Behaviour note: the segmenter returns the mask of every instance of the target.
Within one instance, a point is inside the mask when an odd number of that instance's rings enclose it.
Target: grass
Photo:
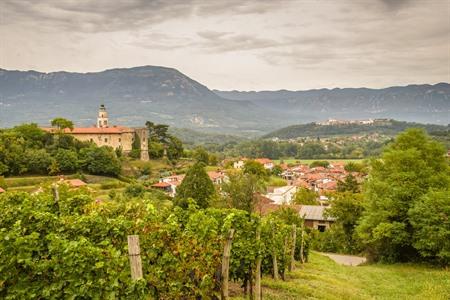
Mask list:
[[[328,258],[313,252],[310,257],[310,262],[303,265],[298,265],[296,270],[288,275],[286,281],[279,280],[275,281],[269,277],[264,277],[262,281],[263,291],[263,299],[278,299],[282,300],[299,299],[428,299],[447,299],[450,294],[450,270],[435,268],[413,264],[397,264],[389,265],[377,264],[354,267],[338,265]],[[239,296],[232,299],[245,299]]]
[[[276,164],[278,164],[282,161],[287,164],[295,164],[299,162],[302,164],[308,164],[308,165],[315,161],[319,161],[338,162],[346,162],[344,163],[351,162],[360,162],[364,159],[304,159],[286,158],[288,159],[274,160],[275,165]]]

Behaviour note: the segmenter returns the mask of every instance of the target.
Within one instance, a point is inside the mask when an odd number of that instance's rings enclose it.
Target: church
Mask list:
[[[121,126],[115,126],[117,125],[110,126],[109,122],[108,113],[105,106],[102,104],[99,109],[96,125],[91,127],[75,127],[72,129],[65,129],[65,133],[73,136],[80,141],[88,141],[93,142],[99,146],[109,146],[115,149],[120,149],[125,154],[130,153],[135,139],[140,139],[140,160],[149,161],[148,148],[148,129],[144,127],[142,128],[132,128]],[[55,129],[49,129],[53,132]]]

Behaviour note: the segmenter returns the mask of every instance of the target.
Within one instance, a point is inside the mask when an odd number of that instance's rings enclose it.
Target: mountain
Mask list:
[[[263,138],[293,139],[301,137],[323,137],[349,135],[376,133],[388,135],[394,135],[408,128],[422,128],[435,135],[447,135],[450,129],[450,125],[445,126],[432,124],[424,124],[386,119],[373,120],[375,121],[371,124],[338,124],[324,125],[317,123],[313,123],[294,125],[279,129],[263,136]]]
[[[381,89],[355,88],[310,90],[304,91],[290,91],[286,90],[274,91],[249,92],[231,91],[213,91],[218,95],[225,98],[242,101],[251,101],[267,110],[282,114],[289,120],[298,120],[294,123],[325,120],[330,118],[341,119],[388,118],[409,121],[427,123],[446,124],[450,123],[450,83],[440,83],[433,85],[410,85],[402,87],[392,87]]]
[[[48,125],[50,120],[56,117],[68,118],[78,125],[88,126],[95,123],[97,110],[100,104],[105,104],[110,114],[111,123],[132,126],[143,126],[147,120],[180,128],[188,128],[204,132],[214,132],[252,136],[294,124],[325,120],[329,118],[343,119],[388,118],[426,123],[448,124],[450,116],[450,85],[446,83],[431,85],[414,85],[381,89],[329,89],[302,91],[225,92],[212,90],[172,68],[152,66],[142,66],[133,68],[115,69],[90,73],[15,71],[0,69],[0,127],[7,127],[26,122],[35,122],[42,125]]]
[[[263,132],[282,122],[273,122],[263,109],[249,101],[239,101],[224,99],[202,85],[174,69],[154,66],[145,66],[127,69],[115,69],[92,73],[76,73],[62,72],[44,73],[33,71],[11,71],[0,69],[0,128],[26,122],[34,122],[47,125],[53,117],[64,117],[74,121],[78,125],[90,125],[95,123],[97,110],[100,104],[105,104],[110,114],[112,123],[133,126],[143,126],[147,120],[179,127],[193,128],[203,130],[221,130],[226,132],[241,131],[252,131]]]

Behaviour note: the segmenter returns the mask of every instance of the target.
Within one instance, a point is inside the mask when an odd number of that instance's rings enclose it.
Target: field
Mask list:
[[[282,161],[285,163],[289,164],[293,163],[292,164],[298,163],[298,161],[303,164],[310,164],[315,161],[327,161],[331,163],[332,162],[359,162],[363,160],[364,159],[301,159],[291,158],[288,158],[284,159],[274,160],[274,163],[278,164]]]
[[[338,265],[328,258],[313,252],[310,257],[310,262],[304,265],[298,265],[297,269],[289,275],[287,281],[275,281],[268,277],[262,279],[263,290],[263,299],[283,300],[300,299],[428,299],[447,299],[450,294],[450,270],[441,269],[411,264],[397,264],[389,265],[377,264],[354,267]],[[245,299],[239,296],[232,299]]]

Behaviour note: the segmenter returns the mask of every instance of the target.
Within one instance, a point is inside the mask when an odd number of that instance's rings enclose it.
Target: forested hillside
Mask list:
[[[392,120],[386,120],[367,125],[359,124],[327,125],[322,125],[314,123],[295,125],[283,128],[264,135],[263,138],[271,138],[276,137],[282,139],[291,139],[301,137],[321,137],[341,135],[351,135],[377,133],[387,135],[394,135],[408,128],[422,128],[429,132],[437,132],[449,130],[449,126],[429,124],[424,124]]]

